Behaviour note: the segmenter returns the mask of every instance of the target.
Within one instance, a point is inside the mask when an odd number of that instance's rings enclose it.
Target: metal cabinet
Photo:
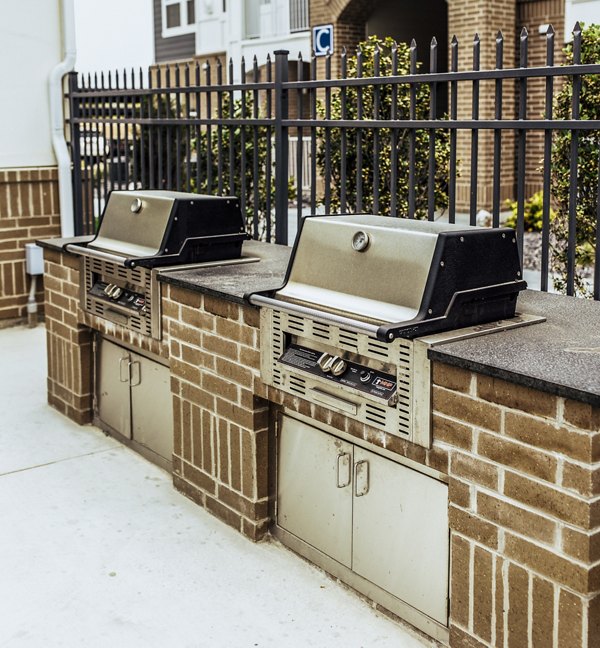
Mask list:
[[[97,411],[100,422],[137,444],[149,450],[168,462],[172,462],[173,442],[173,421],[172,398],[170,390],[170,373],[168,367],[137,353],[119,346],[103,338],[99,338],[97,348]]]
[[[345,441],[291,417],[283,416],[278,440],[277,525],[373,584],[443,625],[447,625],[449,539],[446,484],[366,449]]]

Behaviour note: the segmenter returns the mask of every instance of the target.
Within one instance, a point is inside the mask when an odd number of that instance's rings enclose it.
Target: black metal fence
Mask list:
[[[70,131],[78,235],[93,231],[108,192],[114,188],[157,188],[239,196],[253,237],[287,243],[289,216],[317,212],[366,212],[476,224],[479,209],[487,206],[481,190],[484,183],[489,185],[490,226],[500,226],[507,196],[516,198],[516,235],[522,254],[526,224],[526,175],[531,166],[530,142],[535,134],[543,154],[536,161],[541,191],[541,242],[537,253],[541,290],[548,290],[553,280],[570,294],[587,292],[600,300],[600,255],[594,254],[600,240],[600,189],[598,182],[600,119],[580,114],[587,80],[600,76],[600,65],[581,63],[582,33],[575,28],[571,63],[554,65],[555,42],[552,27],[546,35],[545,66],[528,67],[528,34],[523,30],[517,48],[518,65],[503,67],[505,41],[500,33],[495,42],[495,69],[480,70],[481,44],[477,36],[472,43],[472,69],[459,70],[459,41],[452,39],[448,72],[437,72],[438,46],[434,38],[429,48],[429,73],[419,73],[416,44],[359,50],[356,56],[290,61],[286,51],[279,51],[260,68],[255,58],[252,68],[224,66],[219,62],[79,77],[74,72],[69,79]],[[567,176],[552,177],[557,138],[569,151]],[[594,186],[582,188],[581,150],[589,167],[589,154],[596,156]],[[527,103],[533,83],[542,84],[543,114],[532,115]],[[557,88],[567,87],[568,114],[558,115]],[[580,214],[583,191],[594,194],[594,214]],[[553,222],[552,208],[562,215],[562,229]],[[331,74],[334,62],[337,66],[337,79]],[[466,199],[456,193],[460,184]],[[556,197],[567,192],[567,202]],[[581,252],[583,239],[590,244]],[[290,158],[290,142],[296,143]]]

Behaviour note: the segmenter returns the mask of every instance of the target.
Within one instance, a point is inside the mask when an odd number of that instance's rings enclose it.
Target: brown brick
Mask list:
[[[600,594],[596,594],[589,602],[588,613],[587,633],[588,639],[588,648],[598,648],[600,645]]]
[[[255,328],[260,328],[260,309],[255,307],[248,306],[241,309],[244,323],[248,326]]]
[[[245,346],[241,346],[239,350],[239,360],[241,365],[251,368],[256,369],[260,369],[260,355],[258,351]]]
[[[583,610],[582,601],[580,597],[561,588],[559,596],[558,635],[558,646],[582,646],[583,621]]]
[[[502,557],[496,555],[494,560],[495,580],[495,615],[496,619],[495,628],[495,646],[501,646],[505,645],[503,639],[504,635],[506,615],[507,610],[504,607],[504,586],[503,567],[505,564],[508,569],[508,562],[505,562]]]
[[[473,438],[473,432],[472,428],[452,419],[447,418],[441,415],[434,413],[432,419],[432,423],[433,437],[434,441],[440,441],[450,445],[468,450],[472,450]]]
[[[455,391],[465,393],[469,393],[471,384],[471,372],[464,369],[443,364],[435,361],[432,365],[432,382],[436,385]]]
[[[205,331],[214,331],[215,318],[199,310],[185,306],[181,306],[181,319],[184,324]]]
[[[268,503],[266,499],[259,502],[250,500],[238,493],[233,492],[225,486],[220,485],[218,491],[218,499],[231,508],[239,512],[245,517],[254,521],[263,519],[267,516]]]
[[[508,620],[508,635],[509,645],[514,646],[527,646],[528,642],[527,634],[528,632],[528,598],[529,578],[526,570],[515,564],[509,562],[508,573],[508,595],[509,599]]]
[[[562,530],[562,546],[563,552],[583,562],[590,563],[597,562],[600,558],[600,530],[593,533],[584,533],[578,530],[565,526]]]
[[[469,485],[453,477],[449,478],[448,491],[449,502],[457,506],[468,510],[470,506],[470,489]]]
[[[507,382],[501,379],[477,375],[477,395],[483,399],[503,406],[533,414],[552,418],[556,417],[557,403],[557,397],[538,390]]]
[[[202,308],[203,296],[201,293],[188,289],[183,289],[177,286],[169,285],[169,296],[172,301],[197,309]]]
[[[587,430],[598,432],[600,431],[600,408],[591,406],[591,405],[565,398],[563,416],[564,421],[576,427]]]
[[[214,371],[216,366],[215,360],[215,356],[212,355],[194,347],[183,344],[181,346],[181,358],[187,363]]]
[[[205,410],[202,410],[202,420],[201,424],[202,428],[202,467],[204,471],[212,475],[215,475],[215,462],[216,464],[215,447],[216,443],[215,438],[216,434],[215,425],[215,417],[211,415],[209,411]]]
[[[497,548],[498,540],[498,532],[497,527],[450,504],[449,509],[449,525],[451,530],[472,539],[493,549]]]
[[[181,408],[182,402],[180,398],[176,396],[173,396],[173,416],[174,438],[174,454],[177,455],[182,456],[182,447],[183,449],[182,440],[181,413]]]
[[[217,500],[208,496],[206,498],[206,509],[222,521],[237,530],[241,530],[242,519],[239,513],[234,511]]]
[[[248,369],[244,367],[239,363],[235,363],[223,358],[219,357],[216,360],[216,372],[222,377],[245,387],[252,389],[254,378],[254,374]]]
[[[498,484],[498,469],[494,464],[481,460],[475,457],[458,452],[454,452],[451,456],[450,463],[450,474],[456,476],[473,483],[496,489]]]
[[[181,382],[181,395],[185,400],[198,405],[209,410],[214,410],[214,395],[213,395],[194,385],[186,382]]]
[[[467,627],[469,620],[469,611],[470,589],[469,581],[470,567],[470,557],[471,545],[468,541],[453,533],[451,537],[451,567],[450,590],[450,618],[452,622]]]
[[[500,431],[501,413],[499,408],[484,401],[477,401],[470,397],[435,386],[434,385],[432,405],[434,411],[457,419],[465,423],[494,431]]]
[[[562,487],[573,490],[582,495],[587,497],[591,497],[600,494],[600,468],[593,469],[590,467],[582,466],[565,461],[563,467]]]
[[[218,459],[218,475],[221,482],[228,485],[230,484],[229,473],[229,436],[228,423],[223,419],[219,419],[217,425],[216,437],[218,445],[218,451],[217,455]]]
[[[226,357],[233,360],[238,360],[238,345],[234,342],[227,340],[211,334],[203,333],[202,337],[203,347],[206,351],[215,353],[215,354]]]
[[[197,347],[201,347],[201,330],[186,326],[178,322],[173,322],[170,326],[170,335],[172,340],[181,341]]]
[[[533,574],[532,589],[532,644],[537,647],[552,646],[553,640],[554,598],[554,587],[552,583]]]
[[[212,477],[204,471],[184,461],[183,464],[183,470],[184,478],[191,483],[206,492],[213,494],[216,492],[216,485]]]
[[[207,392],[234,402],[238,402],[238,391],[239,389],[237,385],[212,374],[205,372],[202,375],[202,388]]]
[[[268,497],[269,493],[269,431],[266,429],[255,434],[256,458],[256,484],[257,498],[262,499]]]
[[[258,522],[252,522],[242,517],[242,534],[254,542],[257,542],[265,538],[268,534],[271,521],[267,518]]]
[[[176,302],[169,299],[163,299],[161,304],[163,317],[167,317],[179,321],[181,316],[180,315],[180,305]]]
[[[493,595],[493,555],[489,552],[477,546],[474,549],[473,590],[473,599],[476,603],[473,607],[473,629],[475,634],[489,643],[491,641],[492,631],[491,623],[492,619]]]
[[[255,464],[253,436],[250,432],[243,431],[241,435],[242,481],[242,491],[246,497],[251,498],[255,496],[254,490],[255,480]]]
[[[202,456],[203,446],[202,436],[203,432],[202,427],[202,411],[197,405],[192,406],[191,435],[191,448],[188,450],[184,450],[184,455],[186,459],[191,460],[196,467],[200,467],[203,466]]]
[[[426,453],[426,465],[445,474],[448,474],[449,460],[449,455],[446,449],[437,447],[433,447],[430,451]]]
[[[450,630],[450,645],[459,648],[487,648],[485,644],[479,641],[474,637],[457,626],[451,625]]]
[[[216,410],[218,415],[223,417],[243,428],[250,429],[254,429],[256,420],[254,412],[247,410],[236,404],[217,397],[216,402]]]
[[[178,360],[172,357],[170,363],[171,372],[179,378],[195,384],[199,384],[201,379],[201,371],[195,366]]]
[[[205,311],[226,319],[238,321],[239,317],[240,306],[225,299],[214,297],[210,295],[204,295],[204,307]]]
[[[504,494],[512,498],[557,518],[585,528],[589,528],[591,519],[591,509],[589,504],[566,493],[562,492],[547,485],[539,483],[511,472],[507,471],[505,475]]]
[[[553,521],[482,492],[478,492],[477,497],[477,515],[500,526],[549,544],[553,543],[556,529],[556,525]]]
[[[479,436],[477,447],[478,454],[504,466],[509,466],[521,471],[551,482],[555,481],[557,465],[557,458],[535,450],[529,447],[482,432]]]
[[[535,571],[539,574],[576,591],[584,593],[587,589],[588,578],[586,569],[555,553],[509,533],[506,533],[505,552],[506,556]]]
[[[191,449],[192,445],[191,441],[192,429],[192,405],[187,401],[183,401],[181,411],[182,450],[182,454],[183,458],[189,461],[191,458]]]
[[[242,432],[238,426],[231,424],[229,426],[229,439],[231,458],[231,487],[237,491],[241,491],[241,436]]]
[[[592,461],[592,449],[591,438],[589,434],[578,432],[566,427],[561,427],[548,422],[521,414],[507,412],[505,420],[505,433],[510,436],[530,445],[542,449],[556,452],[581,461]]]

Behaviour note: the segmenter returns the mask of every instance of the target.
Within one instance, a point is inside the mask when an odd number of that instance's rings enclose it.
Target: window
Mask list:
[[[195,0],[162,0],[162,11],[163,37],[168,37],[188,33],[193,33],[195,30]]]
[[[289,0],[290,30],[292,32],[306,31],[310,28],[309,17],[308,0]]]

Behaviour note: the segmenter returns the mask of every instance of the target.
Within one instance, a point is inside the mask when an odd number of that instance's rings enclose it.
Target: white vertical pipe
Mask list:
[[[63,85],[63,76],[74,69],[76,57],[75,23],[74,16],[74,0],[59,0],[61,7],[62,44],[64,52],[62,61],[52,69],[49,79],[49,95],[52,141],[58,167],[58,173],[61,231],[61,237],[71,237],[75,234],[72,189],[71,162],[64,134]]]

